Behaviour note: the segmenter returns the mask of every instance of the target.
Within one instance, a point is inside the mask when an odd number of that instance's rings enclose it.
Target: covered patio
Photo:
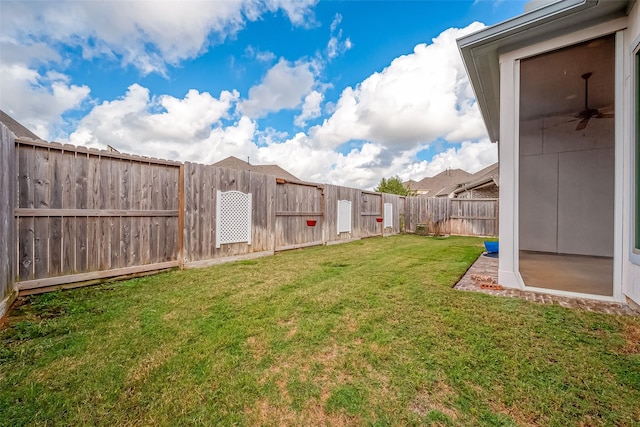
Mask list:
[[[615,302],[638,301],[640,275],[636,271],[638,249],[631,246],[634,219],[630,217],[634,194],[630,171],[634,138],[628,118],[638,100],[630,96],[638,91],[632,87],[631,65],[640,69],[640,62],[627,44],[637,37],[637,28],[628,29],[638,16],[631,2],[560,0],[528,3],[522,15],[457,40],[491,140],[498,143],[501,173],[500,192],[500,256],[498,271],[500,285],[518,292],[548,293],[560,297]]]
[[[483,289],[475,278],[481,276],[492,277],[497,283],[499,258],[498,256],[483,253],[467,271],[463,277],[455,284],[454,289],[465,291],[479,292],[492,295],[523,299],[529,301],[544,304],[556,304],[566,308],[578,309],[595,312],[611,314],[640,316],[640,312],[636,311],[629,304],[607,301],[600,301],[589,298],[584,298],[554,295],[544,292],[525,291],[520,289],[504,287],[503,289]],[[554,286],[565,286],[565,284],[557,280]]]

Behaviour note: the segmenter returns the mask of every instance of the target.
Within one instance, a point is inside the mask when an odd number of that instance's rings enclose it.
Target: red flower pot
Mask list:
[[[376,221],[379,223],[383,222],[383,218],[376,218]]]
[[[306,220],[307,225],[310,226],[315,226],[317,222],[316,220]]]

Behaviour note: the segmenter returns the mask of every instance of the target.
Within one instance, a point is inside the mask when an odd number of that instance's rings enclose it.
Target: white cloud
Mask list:
[[[438,167],[438,173],[448,168],[458,168],[474,173],[485,167],[498,161],[498,153],[497,144],[493,143],[488,138],[484,138],[477,142],[473,142],[467,141],[462,143],[460,149],[451,148],[443,152],[438,154],[432,159],[431,164]]]
[[[337,29],[343,18],[341,14],[337,13],[336,13],[332,22],[330,26],[330,30],[332,33]]]
[[[126,65],[133,65],[145,74],[156,72],[164,73],[167,64],[176,65],[185,59],[194,58],[206,50],[210,43],[221,42],[227,37],[236,33],[249,21],[257,20],[262,14],[282,11],[294,25],[303,26],[313,21],[313,8],[318,0],[241,0],[216,2],[196,1],[129,1],[125,3],[107,1],[101,2],[83,1],[35,2],[2,2],[1,41],[20,46],[37,46],[41,42],[81,47],[85,58],[92,58],[98,56],[116,58]]]
[[[220,120],[228,117],[228,112],[238,97],[237,92],[223,91],[218,99],[205,92],[201,93],[192,89],[181,99],[165,95],[152,99],[147,88],[135,84],[130,86],[126,94],[121,98],[95,106],[91,112],[81,120],[76,131],[69,136],[71,144],[99,147],[110,145],[121,151],[171,159],[201,160],[207,158],[207,154],[203,154],[202,144],[207,141],[220,142],[239,135],[235,130],[247,128],[247,122],[241,120],[238,126],[232,126],[222,129]],[[254,124],[251,123],[251,135]]]
[[[46,139],[56,136],[51,134],[61,123],[61,115],[67,110],[79,107],[89,94],[91,90],[86,86],[71,85],[67,76],[60,73],[51,71],[42,75],[37,71],[20,64],[7,65],[3,64],[0,67],[0,108],[15,118],[41,138]]]
[[[407,180],[411,179],[418,180],[429,176],[433,176],[447,169],[461,169],[471,173],[475,173],[481,169],[498,161],[498,149],[497,144],[493,143],[486,137],[477,142],[465,141],[458,148],[452,147],[442,152],[435,155],[431,160],[411,163],[408,167],[400,171],[398,174],[403,180]]]
[[[344,41],[342,41],[343,34],[342,30],[338,28],[342,20],[342,14],[337,13],[334,18],[330,26],[330,32],[331,36],[327,44],[326,52],[329,62],[340,54],[342,54],[352,48],[353,45],[349,37]]]
[[[466,72],[462,63],[455,40],[460,36],[483,28],[482,24],[474,23],[463,29],[448,29],[432,40],[431,44],[421,44],[416,46],[413,53],[394,59],[387,68],[370,76],[354,88],[349,87],[344,90],[337,104],[335,113],[320,125],[312,128],[310,132],[316,142],[326,147],[336,147],[350,140],[365,140],[375,142],[390,148],[406,150],[422,142],[428,142],[443,137],[452,142],[483,137],[486,133],[479,111],[475,103]]]
[[[342,37],[342,30],[340,30],[337,36],[332,36],[327,44],[327,56],[328,60],[331,60],[351,49],[353,45],[349,37],[345,41],[341,41]]]
[[[326,102],[324,114],[330,115],[322,124],[291,136],[279,129],[260,129],[256,119],[284,109],[300,109],[294,120],[296,126],[304,127],[308,121],[322,115],[323,87],[315,80],[323,67],[321,58],[306,62],[291,62],[281,59],[268,71],[261,82],[250,89],[247,99],[241,100],[237,91],[222,91],[218,96],[192,89],[182,97],[163,95],[152,96],[148,88],[133,83],[121,97],[97,104],[78,124],[68,141],[74,144],[104,148],[108,144],[124,152],[178,160],[212,163],[230,155],[251,159],[252,163],[277,163],[304,180],[332,183],[362,188],[373,188],[381,178],[398,174],[403,179],[417,179],[437,173],[447,168],[460,168],[473,172],[498,160],[496,146],[483,138],[485,131],[455,44],[455,38],[467,32],[481,28],[481,24],[474,24],[462,30],[449,29],[428,44],[418,45],[412,54],[397,58],[385,69],[370,76],[354,88],[345,88],[336,104]],[[7,99],[27,100],[23,110],[17,110],[16,118],[33,117],[33,130],[45,129],[66,111],[77,107],[88,98],[90,88],[72,85],[67,75],[56,70],[40,74],[15,53],[15,64],[2,66],[0,75],[3,93],[0,103]],[[459,143],[425,161],[416,161],[416,154],[437,138]],[[354,150],[344,151],[345,144],[355,139]],[[246,52],[258,59],[261,53],[252,48]],[[45,61],[60,60],[53,55]],[[333,28],[339,32],[339,19]],[[13,91],[5,98],[6,88]]]
[[[312,71],[312,64],[308,62],[293,64],[281,58],[280,61],[269,70],[261,83],[249,89],[249,97],[239,105],[240,111],[251,118],[258,118],[263,117],[272,112],[276,112],[285,109],[295,109],[302,103],[302,98],[310,92],[315,82],[314,75]]]
[[[271,62],[275,60],[277,56],[273,52],[269,51],[262,51],[250,45],[245,48],[245,55],[250,58],[258,60],[260,62]]]
[[[366,142],[346,153],[337,152],[331,148],[319,145],[303,131],[289,138],[284,132],[269,128],[260,132],[255,121],[247,116],[242,116],[232,124],[227,124],[227,118],[232,117],[234,107],[238,102],[238,93],[223,91],[218,98],[191,89],[182,99],[168,96],[151,97],[148,89],[134,83],[122,97],[98,105],[80,122],[77,130],[69,138],[72,144],[104,148],[107,144],[125,152],[175,160],[212,163],[231,155],[244,159],[249,155],[252,163],[263,164],[277,163],[300,178],[308,181],[332,183],[367,189],[373,188],[381,178],[398,174],[402,179],[417,178],[433,175],[447,168],[461,168],[472,172],[497,161],[497,147],[486,139],[477,142],[467,141],[436,155],[430,161],[416,161],[415,154],[426,146],[420,143],[412,149],[402,150],[374,142]],[[316,95],[309,95],[309,99],[318,97],[320,93]]]
[[[260,147],[255,157],[257,163],[262,163],[267,164],[276,163],[301,179],[313,182],[327,182],[326,173],[341,155],[330,150],[325,150],[314,146],[309,138],[304,133],[300,132],[284,142],[273,141],[267,145]]]
[[[319,0],[265,0],[265,8],[269,11],[274,12],[278,10],[282,10],[286,14],[288,18],[294,25],[309,28],[316,25],[315,19],[312,13],[312,8],[317,4]]]
[[[77,108],[88,99],[90,89],[86,86],[73,85],[63,72],[67,64],[65,50],[80,48],[84,60],[100,57],[136,67],[144,74],[156,72],[164,74],[168,65],[179,65],[182,61],[199,56],[213,44],[221,42],[244,27],[247,21],[257,20],[265,13],[283,12],[294,26],[304,26],[314,22],[313,9],[318,0],[246,0],[213,2],[201,1],[128,1],[124,3],[112,1],[71,1],[52,2],[2,2],[0,20],[1,107],[42,137],[47,139],[64,137],[62,114]],[[55,65],[58,70],[57,74],[46,73],[41,75],[39,68],[43,64],[48,66]],[[271,52],[256,52],[256,58],[264,62],[275,58]]]
[[[303,104],[301,113],[294,118],[294,124],[299,127],[305,127],[307,120],[316,118],[321,115],[321,104],[324,98],[323,94],[319,92],[314,90],[306,96]]]
[[[6,66],[11,65],[29,65],[36,66],[40,64],[51,62],[59,62],[61,59],[60,55],[51,47],[44,43],[34,43],[28,42],[23,44],[14,39],[9,38],[5,38],[0,35],[0,63]]]
[[[336,37],[331,37],[327,45],[327,55],[329,59],[335,58],[338,54],[338,38]]]

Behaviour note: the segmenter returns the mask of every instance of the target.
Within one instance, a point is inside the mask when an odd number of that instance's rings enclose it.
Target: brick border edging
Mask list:
[[[531,302],[552,305],[556,304],[566,308],[577,309],[594,312],[617,315],[624,315],[640,317],[640,311],[635,310],[630,304],[611,302],[581,298],[567,297],[521,290],[510,288],[504,288],[501,290],[483,288],[474,282],[472,276],[482,275],[492,277],[498,284],[498,257],[488,256],[485,251],[470,267],[459,281],[452,287],[457,290],[483,293],[496,296],[500,296],[523,299]]]

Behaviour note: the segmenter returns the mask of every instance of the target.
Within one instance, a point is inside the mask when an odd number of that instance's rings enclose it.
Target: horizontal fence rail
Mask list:
[[[0,190],[14,196],[0,206],[0,229],[8,244],[0,252],[7,261],[0,266],[0,314],[6,308],[8,295],[14,292],[29,293],[102,281],[114,277],[131,277],[176,267],[200,267],[232,260],[259,257],[279,251],[422,230],[434,233],[478,235],[497,235],[498,200],[442,199],[398,196],[339,186],[287,181],[259,173],[187,162],[183,163],[18,138],[3,126],[0,165]],[[247,212],[240,212],[232,205],[218,205],[217,192],[250,195]],[[233,243],[219,243],[218,224],[225,224],[224,235],[234,234],[234,223],[244,227]],[[237,222],[234,218],[250,218],[250,223]]]

